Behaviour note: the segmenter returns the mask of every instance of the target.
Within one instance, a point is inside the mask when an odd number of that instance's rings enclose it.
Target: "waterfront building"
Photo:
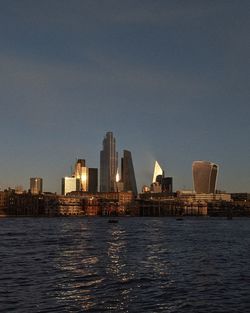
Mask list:
[[[233,200],[234,201],[243,201],[245,202],[250,201],[250,193],[231,193],[231,197]]]
[[[123,191],[127,192],[129,191],[133,192],[134,195],[137,195],[137,189],[135,175],[132,158],[131,152],[127,150],[124,150],[123,152],[123,156],[121,160],[121,180],[123,183]]]
[[[97,193],[98,189],[98,169],[96,168],[89,168],[88,171],[88,192],[91,193]]]
[[[86,163],[84,159],[78,159],[75,165],[75,170],[73,176],[74,177],[80,180],[80,190],[85,192],[88,191],[89,174],[89,170],[86,166]]]
[[[6,210],[7,215],[14,216],[38,216],[45,215],[44,208],[43,194],[19,193],[18,194],[14,191],[10,192],[8,192],[8,206]]]
[[[6,214],[6,209],[8,205],[8,193],[4,191],[0,191],[0,216],[5,216]]]
[[[84,215],[83,206],[83,199],[80,197],[76,197],[66,196],[68,197],[63,196],[59,196],[58,195],[56,204],[50,211],[50,215],[52,212],[52,215],[68,216],[77,215]]]
[[[81,184],[80,179],[79,179],[75,177],[65,177],[63,178],[62,179],[62,195],[66,195],[66,194],[71,192],[74,191],[80,191],[81,187]]]
[[[114,137],[112,132],[107,132],[105,137],[103,140],[103,148],[101,152],[100,153],[100,192],[111,192],[115,191],[116,187],[116,176],[118,165],[118,154],[116,151],[116,141]]]
[[[182,200],[185,201],[190,202],[199,201],[208,202],[221,201],[225,201],[230,202],[231,200],[231,195],[228,193],[196,193],[189,191],[177,191],[177,198]]]
[[[192,165],[194,189],[196,193],[203,193],[207,194],[211,193],[215,193],[216,181],[218,169],[218,165],[215,164],[211,162],[205,161],[194,161]]]
[[[33,177],[35,178],[30,178],[30,188],[31,194],[39,194],[43,192],[43,179],[38,177]]]
[[[164,173],[161,167],[157,161],[155,161],[153,176],[152,183],[155,183],[157,180],[157,176],[164,176]]]

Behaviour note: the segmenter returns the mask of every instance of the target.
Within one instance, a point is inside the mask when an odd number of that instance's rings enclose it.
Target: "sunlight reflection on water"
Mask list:
[[[70,219],[0,219],[1,256],[0,279],[0,302],[3,312],[13,311],[22,313],[33,312],[110,312],[177,312],[184,313],[195,312],[199,313],[218,312],[246,312],[250,306],[249,293],[250,271],[249,267],[250,219],[236,219],[229,223],[222,219],[187,219],[180,224],[173,218],[121,218],[117,224],[108,224],[105,218],[84,219],[80,218]]]

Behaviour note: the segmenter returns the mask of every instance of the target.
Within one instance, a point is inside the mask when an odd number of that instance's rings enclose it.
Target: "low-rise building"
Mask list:
[[[8,193],[4,191],[0,191],[0,216],[5,216],[7,212],[6,211],[6,210],[8,206]]]
[[[182,199],[180,200],[191,202],[202,201],[206,202],[219,201],[231,201],[231,195],[228,193],[197,193],[193,192],[177,191],[177,198]]]
[[[83,201],[82,197],[72,196],[67,196],[55,195],[51,194],[53,195],[48,195],[44,196],[44,210],[47,216],[55,216],[86,215],[84,214],[83,205]]]

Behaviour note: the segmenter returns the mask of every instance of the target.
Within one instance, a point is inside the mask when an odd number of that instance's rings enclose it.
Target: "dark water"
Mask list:
[[[174,218],[120,218],[119,224],[109,224],[105,218],[4,218],[0,220],[0,312],[162,312],[226,312],[250,312],[250,219],[235,219],[231,220],[206,218],[186,219],[177,222]]]

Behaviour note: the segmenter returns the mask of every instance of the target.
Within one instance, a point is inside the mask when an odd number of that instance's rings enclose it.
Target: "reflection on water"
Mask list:
[[[56,296],[57,300],[62,303],[73,303],[78,305],[83,311],[90,310],[95,304],[95,299],[94,290],[97,289],[104,279],[103,277],[99,277],[97,271],[99,259],[97,255],[90,253],[95,250],[90,237],[89,238],[90,227],[89,223],[80,223],[78,232],[72,232],[72,227],[67,227],[63,228],[63,238],[71,237],[68,245],[66,245],[64,249],[60,249],[56,258],[55,263],[59,270],[65,275],[62,275],[70,278],[67,279],[60,280],[57,287],[58,292]]]
[[[105,218],[83,219],[85,218],[46,219],[18,218],[18,219],[0,219],[0,307],[3,312],[92,312],[173,312],[183,313],[196,312],[247,312],[250,306],[249,293],[250,272],[249,265],[250,219],[236,219],[229,222],[223,219],[186,219],[180,223],[172,218],[121,218],[118,224],[109,224]]]
[[[126,309],[131,301],[132,297],[130,295],[132,289],[129,283],[133,278],[134,274],[128,269],[126,257],[128,253],[127,248],[127,236],[126,231],[117,225],[113,225],[108,231],[109,239],[108,244],[108,248],[107,252],[108,260],[106,268],[107,277],[109,277],[116,283],[119,295],[115,301],[107,306],[107,309],[116,311],[117,312],[126,312]]]

